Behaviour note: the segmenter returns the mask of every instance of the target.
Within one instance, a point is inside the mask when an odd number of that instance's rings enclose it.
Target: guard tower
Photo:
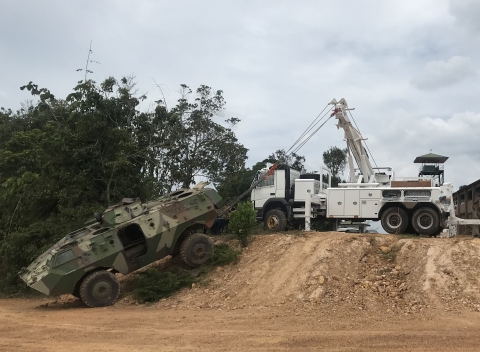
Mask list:
[[[432,153],[430,153],[417,157],[414,161],[414,163],[418,163],[422,164],[419,170],[419,176],[429,176],[433,179],[436,186],[441,186],[444,181],[444,164],[448,157]]]

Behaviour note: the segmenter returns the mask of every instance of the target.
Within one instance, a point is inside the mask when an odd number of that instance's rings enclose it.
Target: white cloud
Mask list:
[[[449,157],[445,164],[445,180],[453,183],[457,188],[461,185],[470,183],[480,178],[480,152],[478,140],[480,133],[480,114],[472,112],[455,113],[446,118],[434,117],[422,117],[408,114],[404,111],[397,111],[391,120],[389,125],[384,127],[376,136],[375,142],[370,147],[375,158],[383,163],[387,163],[395,169],[397,176],[416,176],[419,167],[413,164],[413,158],[431,152]]]
[[[480,178],[480,158],[475,143],[480,131],[476,122],[480,109],[478,95],[479,75],[472,75],[479,63],[480,49],[477,25],[478,1],[418,0],[386,1],[382,0],[294,1],[281,0],[243,1],[204,0],[200,2],[180,0],[138,1],[44,0],[7,1],[2,8],[2,19],[0,23],[1,83],[0,105],[15,110],[30,95],[18,88],[31,80],[43,87],[47,87],[58,97],[65,97],[83,76],[76,69],[84,66],[89,43],[93,41],[93,59],[102,63],[90,65],[94,73],[89,77],[99,82],[109,76],[136,75],[139,91],[148,95],[149,103],[161,97],[153,79],[160,85],[171,107],[176,103],[178,86],[183,82],[194,89],[203,83],[223,90],[227,102],[225,118],[236,116],[243,120],[234,132],[249,151],[248,167],[278,149],[288,149],[315,117],[332,98],[345,98],[354,109],[354,116],[379,166],[393,166],[398,174],[416,172],[414,157],[433,151],[450,157],[446,165],[446,178],[458,185]],[[336,129],[334,121],[330,121],[299,152],[307,157],[308,168],[318,170],[324,151],[333,145],[344,148],[343,132]],[[431,88],[442,87],[432,94]]]
[[[439,88],[446,87],[462,81],[476,74],[475,67],[471,59],[467,57],[459,56],[454,56],[446,61],[432,61],[426,64],[424,71],[419,75],[412,79],[411,83],[416,87],[423,90],[435,90]]]
[[[449,4],[449,8],[450,12],[455,18],[458,25],[464,27],[478,35],[480,34],[480,2],[477,0],[451,0]]]

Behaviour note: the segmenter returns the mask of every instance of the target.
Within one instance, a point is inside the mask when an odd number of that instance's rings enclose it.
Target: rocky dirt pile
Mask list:
[[[158,303],[159,307],[182,307],[190,309],[240,309],[248,307],[285,307],[285,312],[299,314],[304,310],[316,310],[331,314],[350,316],[367,313],[394,314],[408,315],[428,312],[472,310],[480,311],[479,275],[480,263],[480,240],[469,238],[438,239],[388,235],[349,234],[334,232],[325,233],[258,235],[255,240],[244,252],[240,261],[237,265],[218,268],[200,283]]]

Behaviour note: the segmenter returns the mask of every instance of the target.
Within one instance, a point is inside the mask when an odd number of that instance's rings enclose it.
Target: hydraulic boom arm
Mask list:
[[[350,182],[359,182],[356,178],[353,162],[352,155],[356,162],[364,179],[359,181],[371,183],[375,182],[375,174],[369,160],[368,155],[363,145],[362,141],[367,139],[362,137],[361,133],[353,126],[347,115],[347,111],[349,110],[346,100],[342,98],[338,103],[334,98],[329,104],[334,105],[333,114],[338,121],[337,128],[343,128],[345,135],[345,139],[347,143],[348,155],[348,161],[350,172]]]

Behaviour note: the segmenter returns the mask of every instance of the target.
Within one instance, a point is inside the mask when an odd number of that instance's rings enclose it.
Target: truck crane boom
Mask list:
[[[334,106],[333,114],[338,121],[337,128],[343,128],[345,135],[345,139],[347,143],[348,157],[347,155],[350,172],[350,182],[354,183],[359,181],[356,177],[353,162],[353,158],[354,158],[359,168],[362,178],[359,182],[365,182],[372,183],[376,182],[375,174],[367,153],[362,141],[366,140],[356,128],[352,124],[347,114],[348,110],[352,110],[354,109],[349,109],[346,100],[342,98],[338,103],[334,98],[329,104]]]

